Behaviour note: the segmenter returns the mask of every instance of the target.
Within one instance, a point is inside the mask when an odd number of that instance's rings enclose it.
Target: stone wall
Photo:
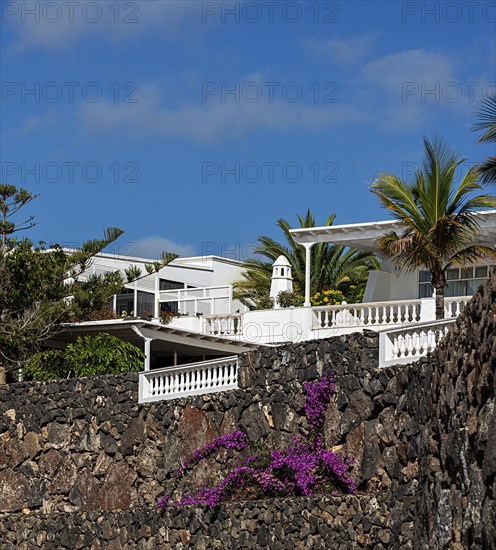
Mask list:
[[[2,542],[2,550],[30,550],[34,548],[49,550],[63,548],[93,550],[104,548],[109,550],[136,549],[142,550],[191,548],[197,550],[212,548],[226,549],[263,548],[274,550],[287,550],[328,549],[351,550],[362,548],[388,549],[392,535],[388,525],[388,510],[383,498],[365,494],[359,498],[354,496],[327,498],[300,498],[227,504],[219,509],[186,508],[160,512],[147,508],[137,508],[119,511],[22,515],[12,514],[3,519],[0,534],[4,531],[5,537]]]
[[[0,511],[6,512],[0,534],[12,538],[18,511],[34,514],[25,518],[34,533],[44,533],[55,517],[81,523],[76,529],[84,530],[83,518],[114,521],[116,530],[134,514],[145,514],[147,525],[165,526],[169,537],[184,537],[189,516],[207,513],[197,509],[167,512],[162,525],[152,509],[173,471],[187,455],[218,435],[240,428],[253,440],[270,442],[271,434],[280,442],[305,431],[303,382],[317,378],[325,369],[335,371],[337,382],[333,405],[326,414],[325,432],[336,450],[347,450],[356,460],[354,475],[360,490],[359,502],[367,503],[374,494],[386,508],[380,524],[374,524],[366,505],[346,529],[335,527],[335,515],[329,511],[340,500],[327,501],[318,523],[331,514],[334,536],[315,534],[314,547],[350,547],[353,533],[365,535],[362,524],[379,527],[369,547],[412,548],[496,548],[495,524],[496,414],[494,403],[496,347],[495,330],[496,276],[478,292],[436,352],[412,366],[377,369],[378,337],[373,332],[250,352],[242,357],[239,390],[141,406],[137,405],[137,377],[133,375],[5,386],[0,388]],[[220,538],[211,528],[230,529],[230,542],[243,530],[234,518],[254,520],[256,531],[276,528],[243,513],[251,509],[277,510],[278,503],[230,505],[231,523],[207,523],[200,535],[214,548]],[[198,471],[196,481],[217,475],[222,466],[210,460]],[[284,504],[290,526],[305,505],[298,499]],[[176,542],[176,547],[196,547],[194,542]],[[307,531],[314,511],[301,525]],[[254,544],[253,534],[245,534],[250,545]],[[48,547],[68,547],[60,542]],[[101,512],[120,509],[128,512]]]
[[[137,404],[137,374],[37,383],[21,383],[0,387],[0,496],[0,511],[30,510],[47,512],[127,508],[133,505],[153,505],[162,492],[167,479],[190,453],[219,435],[232,432],[236,427],[246,431],[252,441],[259,441],[275,433],[280,441],[306,429],[303,408],[305,397],[303,382],[319,377],[325,365],[339,372],[341,409],[351,399],[351,409],[364,417],[370,412],[365,403],[365,392],[361,398],[356,391],[357,385],[367,385],[377,359],[378,337],[373,333],[369,336],[356,335],[347,338],[269,349],[244,355],[240,370],[240,390],[143,405]],[[342,430],[348,431],[363,418],[350,411]],[[209,463],[197,475],[205,477],[215,475],[216,465]]]

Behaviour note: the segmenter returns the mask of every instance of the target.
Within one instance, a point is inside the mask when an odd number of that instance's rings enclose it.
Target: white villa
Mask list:
[[[255,347],[316,339],[362,331],[366,329],[380,332],[380,366],[411,362],[431,351],[481,283],[490,276],[491,263],[482,263],[474,267],[449,269],[445,305],[445,320],[435,321],[433,295],[429,272],[422,270],[406,273],[384,258],[381,270],[371,271],[362,303],[312,307],[310,303],[310,248],[321,241],[377,252],[376,239],[389,231],[402,231],[402,225],[396,221],[376,222],[291,230],[295,240],[306,248],[305,306],[252,311],[233,298],[232,282],[242,277],[242,263],[214,256],[179,258],[157,272],[125,285],[127,292],[114,297],[113,306],[116,315],[129,314],[120,319],[66,325],[66,331],[52,345],[63,346],[80,335],[98,331],[108,332],[143,347],[146,357],[144,371],[140,376],[140,402],[150,401],[237,388],[237,354]],[[137,266],[143,268],[154,260],[98,254],[87,273],[102,273]],[[475,243],[496,246],[496,210],[479,212],[480,231]],[[273,289],[290,289],[292,284],[290,270],[283,256],[274,264]],[[163,311],[172,311],[181,315],[164,325],[161,321]]]

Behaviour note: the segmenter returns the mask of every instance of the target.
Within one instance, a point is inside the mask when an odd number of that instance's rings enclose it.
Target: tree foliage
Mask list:
[[[246,270],[243,280],[234,282],[236,298],[255,304],[259,307],[263,304],[270,291],[273,263],[280,255],[284,255],[288,260],[292,268],[293,286],[295,294],[304,295],[305,281],[305,248],[296,242],[290,232],[292,228],[288,221],[280,218],[276,223],[283,233],[285,244],[266,236],[259,237],[258,244],[254,249],[254,253],[262,258],[248,259],[244,264]],[[343,294],[350,285],[365,287],[369,269],[379,268],[379,262],[373,253],[353,249],[340,245],[335,245],[327,243],[316,243],[311,250],[311,294],[327,289],[337,290],[342,288]],[[316,226],[315,219],[312,213],[309,209],[306,216],[298,216],[299,228],[310,228]],[[334,223],[335,215],[333,214],[326,219],[325,226],[330,226]]]
[[[8,246],[10,236],[17,232],[28,229],[37,224],[34,221],[34,216],[30,215],[21,222],[14,222],[13,217],[22,208],[37,197],[39,195],[33,195],[23,188],[17,188],[13,185],[5,184],[0,184],[0,227],[1,249],[2,254],[5,254]]]
[[[482,132],[482,134],[478,139],[479,143],[496,143],[496,92],[485,96],[480,105],[477,115],[478,120],[472,126],[472,130]],[[492,155],[483,161],[477,168],[478,173],[480,177],[480,181],[484,184],[496,184],[496,156]]]
[[[48,248],[43,242],[36,246],[28,239],[19,240],[8,236],[17,229],[3,222],[2,245],[0,252],[0,366],[9,370],[19,369],[32,355],[40,350],[45,342],[55,335],[64,321],[74,322],[107,318],[113,314],[107,305],[113,295],[122,291],[124,280],[120,273],[114,272],[98,275],[87,275],[86,271],[90,266],[93,258],[122,235],[122,229],[112,227],[105,229],[102,238],[88,240],[78,249],[68,251],[55,244]],[[3,218],[10,220],[10,216],[36,197],[25,190],[2,184],[0,188],[0,209],[8,214]],[[152,264],[142,276],[157,271],[178,255],[164,252],[160,261]],[[31,216],[27,223],[32,228]]]
[[[112,335],[105,333],[78,337],[76,342],[68,345],[65,351],[59,350],[47,350],[37,353],[29,359],[23,369],[23,378],[29,380],[46,380],[62,378],[116,374],[127,372],[138,372],[142,370],[145,357],[144,353],[137,347]]]
[[[487,193],[476,194],[482,190],[476,168],[470,168],[457,185],[455,178],[458,167],[464,162],[444,140],[437,138],[431,142],[424,137],[425,159],[415,172],[411,181],[405,181],[396,175],[384,172],[379,173],[371,188],[381,203],[397,219],[402,222],[405,228],[401,234],[390,232],[378,240],[381,250],[402,268],[411,271],[425,266],[431,273],[432,283],[436,292],[436,319],[444,318],[444,291],[446,284],[446,270],[451,266],[462,266],[473,265],[485,257],[496,258],[496,251],[490,247],[476,244],[479,225],[475,212],[496,206],[496,199]]]

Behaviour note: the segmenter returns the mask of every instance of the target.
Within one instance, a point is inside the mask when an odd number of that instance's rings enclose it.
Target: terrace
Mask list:
[[[414,362],[434,349],[470,299],[477,286],[489,277],[492,266],[484,263],[468,269],[454,268],[448,271],[448,287],[445,300],[445,318],[440,321],[435,319],[435,301],[427,272],[404,273],[384,258],[381,270],[370,272],[363,303],[320,306],[310,306],[310,252],[313,245],[320,242],[329,242],[377,252],[376,239],[388,231],[401,231],[401,225],[395,221],[388,221],[293,230],[294,239],[306,248],[305,306],[263,310],[249,310],[233,299],[233,287],[229,284],[195,287],[184,284],[172,289],[162,289],[162,272],[149,275],[126,285],[131,309],[137,313],[137,317],[68,326],[67,342],[86,332],[105,330],[144,347],[146,357],[144,370],[140,378],[140,402],[237,388],[237,354],[258,346],[272,346],[284,343],[315,340],[369,330],[380,332],[379,367]],[[494,246],[496,242],[496,210],[479,213],[480,231],[476,243]],[[162,313],[168,309],[178,315],[163,324]],[[107,266],[98,263],[92,267],[94,273],[104,272]],[[147,307],[152,318],[140,319],[139,315]],[[114,309],[118,314],[117,303],[119,297],[114,297]],[[182,266],[187,265],[187,259],[182,259]]]

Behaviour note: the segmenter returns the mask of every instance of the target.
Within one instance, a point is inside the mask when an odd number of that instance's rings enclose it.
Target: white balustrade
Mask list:
[[[232,285],[225,285],[221,286],[205,287],[168,290],[157,291],[157,299],[162,303],[177,303],[179,312],[185,314],[191,314],[202,313],[212,315],[216,313],[221,313],[225,314],[230,312],[232,303]]]
[[[169,400],[189,396],[238,389],[238,355],[224,358],[193,363],[181,366],[171,367],[142,372],[139,375],[139,402],[142,403],[163,400]]]
[[[415,361],[426,355],[437,347],[441,339],[448,333],[450,326],[456,319],[449,319],[390,330],[384,330],[379,333],[379,366],[382,367],[398,364],[410,363]]]
[[[313,320],[312,329],[360,327],[369,328],[398,325],[412,323],[416,323],[420,320],[421,300],[413,300],[352,304],[346,304],[330,306],[320,306],[312,308],[313,314]]]
[[[242,314],[228,314],[224,315],[212,315],[204,316],[204,334],[221,336],[222,337],[231,337],[240,336],[242,333]]]
[[[458,316],[472,297],[470,296],[466,296],[462,297],[455,297],[445,298],[444,302],[445,314],[445,318],[454,318]]]

